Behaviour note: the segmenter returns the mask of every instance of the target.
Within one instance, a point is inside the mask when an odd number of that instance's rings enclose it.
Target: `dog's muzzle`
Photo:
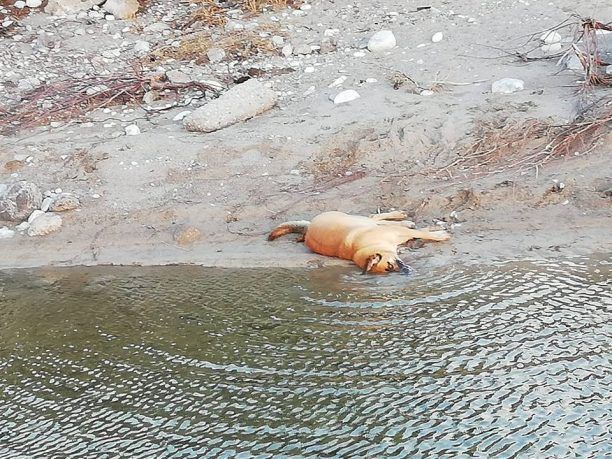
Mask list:
[[[408,275],[413,273],[414,269],[409,266],[409,265],[405,263],[400,259],[398,257],[397,262],[397,263],[399,267],[399,272],[402,274]]]

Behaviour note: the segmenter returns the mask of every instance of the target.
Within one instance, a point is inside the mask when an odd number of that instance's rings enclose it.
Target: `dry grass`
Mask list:
[[[202,23],[210,27],[216,27],[225,25],[227,21],[226,11],[216,4],[215,0],[193,0],[190,2],[201,4],[201,6],[193,13],[192,13],[188,19],[181,27],[186,28],[198,23]]]
[[[583,19],[582,24],[581,33],[572,45],[572,49],[580,61],[585,71],[585,84],[588,86],[612,86],[612,75],[607,74],[605,68],[604,63],[600,55],[600,48],[598,44],[598,35],[596,32],[600,30],[612,31],[612,26],[607,25],[592,19]],[[576,42],[582,42],[583,48],[579,47]]]
[[[25,95],[19,104],[9,107],[0,106],[0,133],[11,133],[19,129],[44,125],[54,121],[80,119],[90,111],[104,107],[125,104],[140,105],[143,95],[150,90],[155,90],[161,92],[168,90],[176,92],[186,89],[197,89],[215,94],[217,90],[206,84],[197,82],[183,83],[173,83],[166,81],[164,75],[143,75],[141,71],[134,69],[132,73],[124,72],[106,77],[93,76],[84,78],[73,78],[42,86],[31,91]]]
[[[473,134],[476,140],[459,152],[458,158],[450,164],[438,170],[452,178],[457,174],[487,175],[506,170],[538,167],[553,159],[578,153],[584,154],[593,150],[612,125],[612,99],[606,97],[591,107],[589,111],[570,123],[563,125],[556,125],[540,120],[531,119],[522,121],[504,120],[481,122]]]
[[[153,60],[165,60],[169,59],[182,60],[194,60],[199,63],[203,63],[207,61],[207,51],[212,47],[222,48],[231,58],[242,60],[258,55],[270,55],[278,53],[269,39],[260,37],[258,33],[251,31],[243,31],[234,33],[214,42],[209,33],[201,33],[183,40],[178,47],[167,46],[154,51],[148,57]]]
[[[275,9],[279,9],[283,8],[300,6],[298,0],[239,0],[238,3],[241,8],[252,13],[257,13],[262,11],[266,7],[271,7]]]

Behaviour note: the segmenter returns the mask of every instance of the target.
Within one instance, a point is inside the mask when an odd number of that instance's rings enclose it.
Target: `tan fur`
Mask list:
[[[281,225],[271,232],[268,239],[272,240],[282,235],[292,232],[305,233],[304,243],[315,253],[354,261],[365,272],[382,272],[399,271],[404,266],[398,256],[397,250],[399,246],[413,239],[419,239],[435,241],[449,240],[449,235],[443,231],[416,230],[407,227],[404,220],[407,216],[401,212],[392,212],[384,214],[377,214],[366,217],[350,215],[340,212],[331,211],[323,213],[317,216],[310,222],[288,222]]]

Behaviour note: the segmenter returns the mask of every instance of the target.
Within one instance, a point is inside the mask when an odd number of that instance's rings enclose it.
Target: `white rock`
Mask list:
[[[357,99],[361,97],[360,96],[355,90],[346,90],[339,93],[332,98],[334,104],[340,104],[349,102]]]
[[[146,41],[142,40],[139,40],[135,42],[134,46],[134,50],[137,54],[142,55],[148,53],[150,50],[150,45],[151,44]]]
[[[367,48],[372,52],[382,52],[390,50],[394,48],[397,44],[396,39],[392,31],[388,30],[381,30],[373,35],[368,41]]]
[[[288,44],[282,47],[281,53],[286,57],[288,57],[292,55],[293,53],[293,46],[290,44]]]
[[[125,134],[129,136],[132,136],[139,135],[141,131],[140,132],[140,128],[137,125],[133,124],[125,127]]]
[[[101,0],[49,0],[45,8],[45,12],[53,15],[72,14],[87,11],[98,4]]]
[[[216,99],[210,101],[204,106],[199,108],[185,118],[184,123],[187,130],[201,132],[213,132],[238,122],[247,120],[274,107],[277,102],[277,93],[254,78],[233,87]]]
[[[284,37],[276,35],[272,37],[272,43],[277,47],[281,47],[285,45]]]
[[[37,218],[45,213],[44,211],[40,210],[36,209],[38,210],[34,210],[30,215],[27,220],[28,223],[30,223]]]
[[[492,85],[492,93],[508,94],[523,90],[524,88],[524,83],[521,79],[508,78],[504,78],[494,82]]]
[[[8,227],[5,226],[0,228],[0,239],[6,239],[11,238],[15,235],[15,231],[8,228]]]
[[[548,31],[543,34],[540,38],[541,41],[546,44],[553,44],[561,42],[562,38],[561,36],[558,32],[554,31]]]
[[[173,117],[173,121],[180,121],[184,119],[185,117],[191,113],[191,111],[187,110],[179,113]]]
[[[22,0],[17,0],[13,5],[14,7],[18,9],[22,9],[26,6],[26,2]]]
[[[15,230],[22,232],[27,231],[30,225],[27,221],[25,221],[19,224],[20,225],[15,226]]]
[[[435,94],[435,92],[431,90],[422,90],[420,93],[421,96],[431,96]]]
[[[166,72],[166,76],[170,82],[175,83],[188,83],[192,80],[190,76],[183,72],[179,70],[171,70]]]
[[[28,236],[43,236],[51,233],[56,231],[60,229],[62,225],[62,219],[59,215],[52,213],[43,213],[43,215],[40,215],[30,222],[30,226],[27,231]]]
[[[126,19],[133,18],[139,10],[140,6],[138,0],[108,0],[104,3],[103,7],[107,12],[111,14],[115,17],[121,19]]]
[[[544,54],[554,54],[560,52],[562,48],[562,44],[560,43],[555,43],[551,44],[545,44],[541,46],[541,49]]]
[[[30,8],[37,8],[41,6],[42,4],[42,0],[26,0],[26,5]]]
[[[306,44],[300,44],[295,47],[293,51],[296,54],[307,55],[311,53],[312,49],[310,45]]]
[[[331,88],[337,87],[341,85],[347,80],[347,76],[340,76],[340,77],[333,81],[328,87]]]
[[[225,51],[221,48],[215,47],[214,48],[210,48],[207,52],[207,56],[210,62],[213,63],[217,63],[221,62],[225,59],[226,55]]]
[[[46,212],[50,209],[51,204],[53,201],[54,200],[50,197],[47,197],[43,199],[41,206],[41,211]]]
[[[436,32],[431,38],[431,40],[434,44],[443,40],[444,36],[442,32]]]

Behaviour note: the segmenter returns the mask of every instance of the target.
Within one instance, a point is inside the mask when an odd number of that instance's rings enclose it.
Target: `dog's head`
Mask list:
[[[363,265],[359,264],[362,268],[362,274],[373,273],[380,273],[399,272],[403,274],[408,274],[412,272],[412,269],[399,258],[396,252],[386,251],[379,251],[366,257]]]

